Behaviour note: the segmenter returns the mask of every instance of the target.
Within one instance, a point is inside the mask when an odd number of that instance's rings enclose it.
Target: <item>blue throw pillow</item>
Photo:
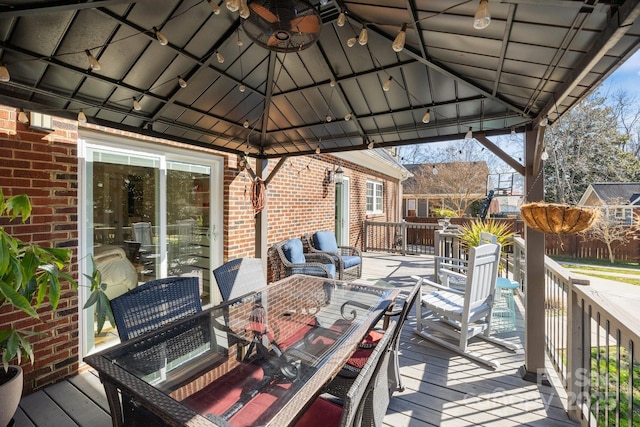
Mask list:
[[[303,249],[302,241],[296,238],[295,239],[291,239],[283,245],[283,251],[286,257],[291,263],[298,264],[303,264],[307,262],[304,256]]]
[[[332,231],[320,231],[315,233],[313,237],[314,241],[314,245],[316,249],[327,252],[338,253],[338,248],[336,240],[335,235]]]

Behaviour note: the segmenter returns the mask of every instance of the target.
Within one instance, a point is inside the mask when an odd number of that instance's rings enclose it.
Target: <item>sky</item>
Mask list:
[[[601,90],[606,93],[606,91],[615,92],[621,89],[633,92],[636,98],[640,101],[640,51],[638,51],[624,63],[601,84]]]

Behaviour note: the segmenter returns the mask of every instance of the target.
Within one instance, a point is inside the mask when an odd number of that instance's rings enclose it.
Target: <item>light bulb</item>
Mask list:
[[[368,42],[368,32],[366,28],[366,26],[363,26],[360,32],[358,39],[358,43],[361,45],[366,45]]]
[[[511,135],[515,135],[516,133],[515,128],[511,128],[511,132],[510,133]]]
[[[385,92],[387,92],[390,90],[393,78],[390,76],[388,80],[383,84],[383,87],[382,87]]]
[[[87,122],[87,118],[85,114],[82,109],[81,109],[78,114],[77,121],[82,124],[88,123]]]
[[[101,66],[97,59],[93,56],[89,50],[85,50],[89,64],[89,68],[94,71],[99,71],[101,68]]]
[[[226,6],[228,10],[232,12],[236,12],[239,10],[240,6],[240,1],[238,0],[226,0],[225,3]]]
[[[367,145],[368,149],[373,149],[374,147],[374,141],[370,141],[372,142],[369,142],[368,147]]]
[[[221,10],[217,2],[217,0],[208,0],[208,2],[210,5],[214,14],[217,15],[219,15]]]
[[[546,127],[548,124],[548,118],[549,117],[545,116],[540,120],[539,125],[541,127]]]
[[[422,118],[422,122],[425,123],[425,124],[430,122],[431,111],[432,110],[428,109],[427,110],[423,116]]]
[[[0,64],[0,81],[3,82],[9,82],[10,80],[10,76],[9,72],[7,68],[4,64]]]
[[[221,64],[224,63],[225,60],[222,54],[218,51],[216,51],[216,57],[217,61]]]
[[[344,116],[344,120],[347,121],[351,120],[352,116],[352,113],[350,112],[348,113]]]
[[[317,146],[316,151],[315,149],[315,154],[320,154],[321,151],[320,146]]]
[[[186,88],[188,84],[187,83],[181,76],[178,76],[178,82],[180,87],[182,88]]]
[[[167,45],[169,41],[167,37],[155,27],[153,27],[154,32],[157,39],[162,46]]]
[[[488,0],[480,0],[479,4],[474,16],[474,20],[473,27],[476,29],[483,29],[489,26],[491,21],[491,17],[488,4]]]
[[[238,47],[239,45],[240,47],[243,46],[243,42],[241,38],[240,38],[238,34],[237,42],[236,42]]]
[[[247,120],[245,120],[243,124],[244,129],[245,128],[248,128],[249,126],[249,121]]]
[[[244,93],[246,89],[246,85],[242,83],[240,83],[238,87],[238,90],[243,93]]]
[[[138,100],[134,97],[132,98],[133,102],[133,109],[136,111],[138,111],[142,110],[142,107]]]
[[[471,139],[473,135],[472,132],[472,127],[469,127],[469,128],[464,137],[465,140]]]
[[[540,158],[543,162],[544,161],[548,160],[549,156],[546,150],[544,150],[541,154]]]
[[[347,39],[347,46],[351,48],[352,47],[356,44],[357,39],[354,37]]]
[[[22,110],[21,109],[18,113],[18,117],[17,118],[19,122],[25,124],[29,122],[29,120],[27,114]]]
[[[335,80],[331,80],[330,83],[330,87],[333,87],[331,88],[335,87],[336,83],[336,81]]]
[[[400,52],[404,49],[406,38],[406,29],[407,25],[406,23],[402,25],[402,28],[395,38],[393,44],[392,42],[392,47],[395,52]]]
[[[438,170],[434,164],[432,168],[432,174],[435,175],[433,176],[438,175]]]
[[[332,121],[332,117],[330,115],[326,115],[325,120],[327,121],[325,122],[330,122]]]
[[[337,24],[339,27],[343,27],[345,25],[346,21],[346,16],[344,12],[342,10],[339,15],[337,20]]]
[[[328,0],[320,0],[320,4],[323,6],[326,6],[328,4]]]
[[[250,10],[247,4],[247,0],[240,0],[239,13],[240,17],[244,19],[247,19],[250,15]]]

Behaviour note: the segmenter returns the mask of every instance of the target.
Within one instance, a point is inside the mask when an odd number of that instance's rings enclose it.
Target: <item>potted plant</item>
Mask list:
[[[71,250],[44,247],[22,241],[10,235],[0,225],[0,307],[7,305],[11,306],[36,319],[40,319],[37,310],[47,297],[53,311],[57,309],[61,293],[61,283],[68,282],[75,291],[77,284],[68,272],[70,268]],[[0,328],[0,354],[2,358],[2,366],[0,370],[0,426],[8,425],[20,401],[23,385],[21,363],[23,355],[34,362],[34,351],[27,337],[37,334],[32,331],[9,328]],[[26,194],[5,198],[0,188],[0,216],[12,220],[20,217],[24,224],[31,216],[31,204]],[[18,365],[8,365],[12,360],[17,360]]]
[[[501,253],[503,259],[505,256],[505,248],[513,243],[513,239],[514,233],[511,229],[509,224],[503,221],[497,221],[493,219],[488,219],[484,221],[476,219],[459,227],[458,231],[460,234],[458,237],[462,246],[466,249],[480,245],[482,233],[489,233],[497,236],[497,242],[502,246]],[[504,268],[502,261],[499,269]]]

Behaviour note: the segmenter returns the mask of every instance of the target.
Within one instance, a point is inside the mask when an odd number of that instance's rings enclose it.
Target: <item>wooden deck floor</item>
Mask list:
[[[512,352],[481,341],[473,341],[472,350],[490,355],[501,361],[500,369],[494,370],[480,365],[424,340],[413,333],[415,318],[412,312],[402,331],[400,364],[405,391],[394,394],[384,421],[385,425],[397,427],[448,426],[565,426],[578,425],[568,419],[561,400],[564,390],[553,376],[549,379],[557,386],[550,387],[523,381],[516,371],[524,362],[524,350]],[[15,418],[15,427],[31,426],[46,427],[82,426],[98,427],[111,425],[107,401],[101,383],[91,370],[68,380],[23,398]],[[416,257],[369,253],[365,256],[362,282],[373,283],[380,279],[396,286],[409,288],[415,282],[410,276],[417,274],[428,276],[433,274],[433,261],[431,256]],[[501,337],[522,343],[524,335],[521,315],[517,330],[509,333],[502,333]],[[552,375],[554,369],[550,367],[546,370]]]

